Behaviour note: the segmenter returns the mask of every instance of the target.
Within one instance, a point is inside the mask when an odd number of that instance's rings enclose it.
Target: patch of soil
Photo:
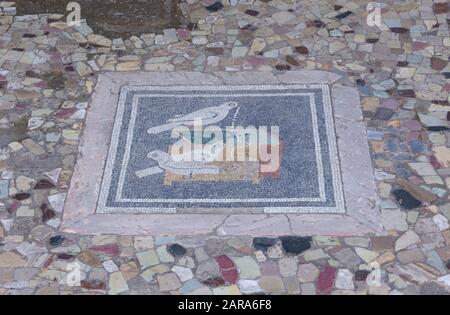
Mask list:
[[[166,28],[175,28],[185,24],[187,20],[183,15],[180,8],[180,4],[183,0],[75,0],[81,5],[81,18],[87,20],[87,24],[92,28],[96,34],[101,34],[108,37],[113,38],[121,37],[125,39],[132,35],[159,32]],[[17,15],[53,13],[63,14],[66,16],[71,12],[66,10],[67,4],[74,0],[16,0]]]

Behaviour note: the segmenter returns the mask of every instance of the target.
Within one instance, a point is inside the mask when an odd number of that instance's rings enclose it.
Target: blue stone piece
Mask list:
[[[368,139],[371,140],[380,141],[384,139],[384,133],[379,131],[369,130],[367,132]]]
[[[385,149],[388,151],[392,152],[396,152],[398,149],[398,145],[394,142],[391,140],[386,140],[384,144]]]
[[[375,90],[373,93],[373,95],[378,97],[381,98],[389,98],[390,96],[391,95],[384,91],[379,91]]]
[[[191,280],[186,281],[183,285],[179,290],[180,293],[183,294],[187,294],[202,287],[202,285],[199,281],[195,279],[191,279]]]
[[[410,28],[410,33],[425,33],[427,30],[425,26],[423,25],[415,25]]]
[[[399,153],[392,157],[393,160],[400,161],[405,161],[412,160],[413,158],[410,154],[402,152],[400,153]]]
[[[383,19],[383,22],[390,28],[394,28],[401,27],[401,20],[397,19]]]
[[[427,263],[432,266],[438,270],[443,274],[447,273],[448,272],[443,262],[438,253],[434,250],[431,250],[427,255]]]
[[[410,147],[412,152],[415,153],[422,153],[426,151],[427,150],[427,146],[421,142],[417,140],[413,140],[409,142]]]
[[[366,96],[370,95],[370,91],[368,86],[364,85],[366,86],[358,86],[358,90],[360,91],[361,95]]]
[[[408,54],[407,57],[407,61],[410,63],[414,64],[418,64],[422,62],[423,58],[423,56],[422,55]]]
[[[3,199],[8,197],[9,193],[9,180],[0,180],[0,199]]]

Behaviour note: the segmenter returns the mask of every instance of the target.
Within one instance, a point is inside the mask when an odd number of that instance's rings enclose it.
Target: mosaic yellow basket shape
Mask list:
[[[164,185],[170,185],[174,182],[217,181],[250,181],[254,184],[259,184],[263,176],[279,176],[280,166],[273,172],[267,173],[261,172],[261,164],[266,163],[261,160],[260,151],[265,150],[264,152],[279,152],[278,161],[281,161],[281,145],[278,141],[274,144],[243,143],[231,144],[224,144],[220,151],[215,154],[217,158],[204,164],[216,167],[219,173],[213,174],[200,174],[182,175],[176,174],[166,170],[164,177]],[[243,153],[239,159],[232,161],[225,161],[226,157],[233,156],[236,158],[238,156],[237,152]],[[192,145],[193,148],[202,150],[202,145]],[[174,156],[171,145],[168,153]],[[190,152],[186,152],[190,155]]]

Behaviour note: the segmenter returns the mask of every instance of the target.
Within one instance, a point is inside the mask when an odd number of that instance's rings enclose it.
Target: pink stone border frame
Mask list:
[[[221,236],[232,235],[336,235],[345,235],[384,234],[373,172],[367,140],[366,130],[362,115],[358,91],[354,88],[336,84],[341,77],[334,73],[322,71],[307,70],[303,71],[290,71],[279,75],[269,72],[216,72],[212,73],[184,72],[161,73],[155,72],[104,73],[99,75],[87,116],[85,129],[81,137],[78,158],[64,207],[63,218],[60,229],[65,232],[83,234],[158,235],[190,235],[213,234]],[[103,172],[105,165],[121,86],[130,85],[200,85],[297,84],[312,84],[314,83],[330,85],[338,148],[347,214],[300,214],[295,213],[253,214],[95,214]]]

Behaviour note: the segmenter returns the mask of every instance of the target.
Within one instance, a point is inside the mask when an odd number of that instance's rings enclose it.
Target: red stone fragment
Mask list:
[[[248,9],[243,12],[251,16],[255,16],[259,15],[259,11],[254,10],[250,9]]]
[[[417,185],[419,185],[423,183],[423,181],[420,177],[413,175],[409,177],[408,176],[408,180],[412,182]]]
[[[58,118],[66,118],[72,115],[75,111],[75,109],[71,108],[67,108],[59,110],[54,115]]]
[[[55,260],[55,255],[51,255],[44,264],[43,267],[44,268],[46,268],[52,264]]]
[[[304,46],[297,46],[299,47],[295,47],[296,52],[298,52],[298,53],[307,55],[309,52],[308,48]]]
[[[260,65],[267,64],[266,59],[259,57],[252,56],[247,58],[247,62],[251,65],[255,66]]]
[[[435,156],[433,155],[432,154],[429,158],[431,165],[432,163],[433,168],[438,169],[442,167],[442,166]]]
[[[177,34],[180,40],[186,40],[190,38],[191,36],[190,31],[187,29],[181,28],[177,30]]]
[[[220,268],[223,279],[229,284],[234,284],[237,282],[238,278],[238,273],[236,268],[233,262],[229,257],[225,255],[222,255],[215,258]]]
[[[54,63],[61,63],[61,54],[57,51],[53,53],[52,54],[50,58],[51,62]]]
[[[35,186],[34,189],[50,189],[55,187],[55,185],[53,183],[46,179],[42,179],[38,181]]]
[[[57,215],[56,214],[56,213],[47,206],[47,204],[43,203],[40,208],[40,209],[42,213],[42,220],[44,223],[48,221]]]
[[[14,201],[8,206],[7,211],[10,215],[11,214],[15,213],[15,212],[19,207],[21,204],[21,203],[17,201]]]
[[[60,33],[64,31],[62,29],[54,28],[47,24],[45,25],[44,25],[42,29],[44,32],[53,33]]]
[[[414,52],[415,51],[422,50],[429,46],[430,45],[426,42],[414,41],[412,47]]]
[[[114,256],[118,256],[120,253],[120,249],[118,245],[116,244],[107,244],[103,245],[97,245],[90,247],[90,250],[103,253],[107,255]]]
[[[448,106],[449,104],[447,100],[431,100],[431,103],[445,106]]]
[[[370,273],[370,271],[366,270],[357,270],[355,273],[355,281],[366,281],[367,278]]]
[[[434,70],[439,71],[443,69],[447,66],[448,62],[447,61],[436,57],[432,57],[431,60],[431,68]]]
[[[213,278],[209,278],[203,281],[202,282],[206,285],[214,288],[217,287],[225,285],[225,280],[222,278],[217,277]]]
[[[321,271],[318,277],[317,284],[317,289],[320,293],[325,294],[329,294],[333,288],[336,275],[336,268],[332,267],[327,267]]]
[[[106,288],[106,283],[102,281],[96,280],[82,280],[80,283],[81,287],[88,290],[105,290]]]
[[[238,279],[238,273],[236,269],[230,269],[232,270],[222,271],[222,275],[227,284],[233,284],[237,283]]]
[[[225,255],[222,255],[215,258],[217,262],[218,263],[221,270],[232,269],[230,268],[235,268],[235,266],[233,262],[229,257]]]
[[[450,9],[450,6],[448,2],[440,2],[442,3],[437,3],[433,4],[433,12],[436,14],[443,14],[447,13]]]
[[[394,28],[390,28],[391,32],[399,34],[402,34],[405,33],[410,31],[406,28],[402,27],[392,27]]]
[[[275,65],[275,68],[280,71],[288,70],[292,69],[290,68],[292,67],[287,64],[277,64],[279,65]]]
[[[13,198],[20,201],[23,200],[27,199],[31,196],[30,193],[18,193],[14,195]]]
[[[207,52],[211,53],[213,55],[223,55],[224,49],[225,48],[219,47],[208,47],[210,48],[206,48]]]
[[[416,98],[415,91],[411,89],[400,89],[402,90],[397,90],[397,94],[399,97]]]
[[[34,86],[36,87],[45,89],[48,88],[48,83],[45,81],[40,81],[33,85]]]
[[[57,254],[57,259],[64,260],[69,260],[73,258],[75,256],[73,255],[63,253],[59,253],[61,254]]]

